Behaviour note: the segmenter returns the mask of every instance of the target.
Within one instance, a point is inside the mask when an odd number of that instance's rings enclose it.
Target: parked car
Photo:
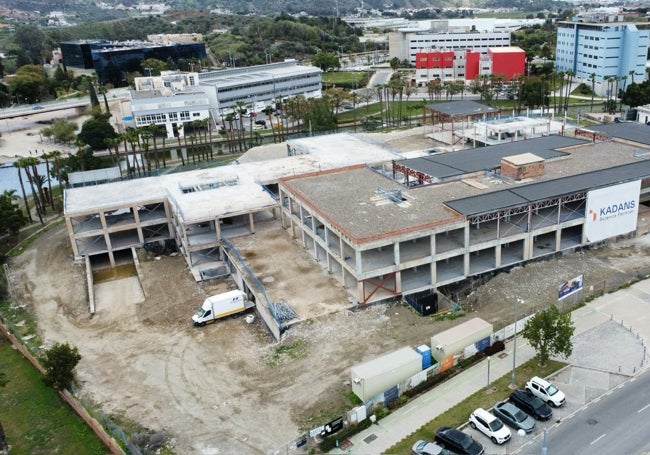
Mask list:
[[[523,388],[519,388],[512,392],[509,399],[522,410],[531,416],[538,420],[549,420],[552,416],[552,409],[542,400]]]
[[[438,428],[435,435],[436,442],[443,446],[445,448],[459,455],[480,455],[484,453],[484,449],[482,445],[476,441],[469,435],[457,429],[445,426]]]
[[[500,419],[506,424],[516,430],[522,429],[527,433],[531,433],[535,426],[535,420],[528,415],[514,404],[506,401],[502,401],[497,403],[492,410],[493,414]]]
[[[525,388],[531,393],[550,405],[556,407],[563,406],[566,400],[565,394],[551,383],[542,378],[535,376],[528,381]]]
[[[412,447],[411,451],[412,455],[452,455],[451,453],[439,445],[432,442],[428,442],[423,440],[418,440]]]
[[[469,423],[471,427],[478,430],[491,439],[494,444],[503,444],[511,439],[511,431],[505,426],[501,420],[482,408],[478,408],[470,414]]]
[[[262,119],[258,120],[257,121],[256,119],[255,124],[260,125],[266,127],[266,121]]]

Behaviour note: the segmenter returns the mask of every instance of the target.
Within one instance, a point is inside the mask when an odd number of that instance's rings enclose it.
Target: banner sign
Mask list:
[[[573,294],[581,290],[583,286],[583,274],[565,282],[558,287],[558,300],[561,300],[572,294]]]

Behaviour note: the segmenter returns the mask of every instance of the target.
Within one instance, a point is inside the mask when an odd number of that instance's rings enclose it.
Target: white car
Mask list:
[[[509,428],[505,426],[501,420],[492,414],[482,408],[478,408],[472,412],[469,418],[469,423],[472,428],[478,430],[491,439],[494,444],[503,444],[511,439],[511,433]]]
[[[550,405],[554,407],[560,407],[565,403],[566,399],[564,393],[561,391],[551,383],[542,378],[535,376],[528,381],[525,388],[531,393]]]

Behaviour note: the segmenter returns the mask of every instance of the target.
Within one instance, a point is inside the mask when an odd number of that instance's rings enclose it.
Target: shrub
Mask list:
[[[495,354],[504,350],[505,348],[505,343],[500,340],[496,340],[492,345],[487,348],[484,352],[486,356],[491,356]]]
[[[44,379],[46,384],[60,390],[69,387],[74,379],[74,375],[73,371],[80,360],[82,356],[78,353],[78,349],[67,344],[56,343],[53,347],[47,350],[42,360],[43,365],[47,371]]]

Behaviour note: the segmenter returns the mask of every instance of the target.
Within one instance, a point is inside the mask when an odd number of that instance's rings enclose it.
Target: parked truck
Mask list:
[[[254,306],[254,302],[250,301],[246,299],[246,294],[240,290],[235,290],[209,297],[204,301],[201,307],[192,318],[193,326],[202,326],[214,322],[218,319],[244,311]]]

